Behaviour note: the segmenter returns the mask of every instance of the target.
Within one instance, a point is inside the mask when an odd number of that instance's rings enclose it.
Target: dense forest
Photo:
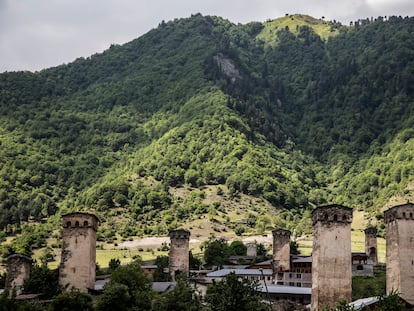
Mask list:
[[[207,205],[195,195],[182,199],[175,198],[171,189],[185,187],[201,189],[209,185],[225,188],[230,196],[235,198],[241,194],[261,198],[272,205],[290,229],[305,230],[297,227],[299,218],[308,218],[313,207],[330,202],[365,210],[380,219],[380,211],[389,198],[397,194],[409,196],[414,173],[414,18],[382,17],[354,22],[348,26],[303,15],[292,15],[262,23],[234,24],[224,19],[197,14],[188,18],[165,22],[141,37],[121,46],[113,45],[105,52],[37,72],[4,72],[0,76],[0,238],[12,233],[38,230],[26,222],[42,222],[48,232],[57,226],[59,215],[73,210],[95,211],[104,222],[110,223],[110,216],[122,214],[125,220],[121,225],[109,224],[97,234],[105,240],[117,231],[124,237],[149,234],[163,234],[195,215],[223,210],[219,203]],[[40,242],[26,238],[23,251]]]

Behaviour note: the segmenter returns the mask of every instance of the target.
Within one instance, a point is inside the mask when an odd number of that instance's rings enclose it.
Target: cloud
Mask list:
[[[0,0],[0,72],[7,70],[36,70],[72,61],[78,57],[85,57],[108,48],[112,43],[121,44],[138,37],[155,27],[163,20],[167,21],[176,18],[188,17],[192,14],[217,15],[236,23],[246,23],[252,21],[263,21],[283,16],[286,14],[303,13],[319,18],[323,16],[327,19],[335,19],[345,24],[360,18],[383,15],[414,15],[414,2],[410,0],[345,0],[341,1],[323,0],[293,0],[287,1],[271,0],[150,0],[29,0]]]

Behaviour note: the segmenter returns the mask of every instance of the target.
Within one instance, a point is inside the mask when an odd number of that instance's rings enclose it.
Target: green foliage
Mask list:
[[[208,287],[205,300],[210,310],[215,311],[233,311],[268,310],[268,306],[261,302],[261,298],[256,289],[257,284],[245,279],[240,279],[233,273],[231,273],[222,280],[214,283]]]
[[[231,242],[229,247],[231,251],[232,255],[241,256],[245,256],[247,251],[247,248],[242,241],[238,240],[234,240],[236,241]]]
[[[405,304],[401,299],[396,291],[392,291],[392,292],[385,296],[383,294],[380,298],[380,301],[379,301],[377,310],[384,311],[403,311],[408,310]]]
[[[110,272],[114,271],[115,269],[119,267],[121,263],[119,259],[120,258],[111,258],[108,264],[108,268]]]
[[[364,277],[356,276],[352,278],[352,299],[355,300],[362,298],[377,296],[382,296],[385,294],[386,278],[386,274],[384,270],[374,270],[374,277]]]
[[[12,292],[10,297],[10,292],[7,288],[3,293],[0,294],[0,311],[11,311],[9,310],[18,311],[45,311],[46,309],[43,305],[37,302],[35,302],[19,301],[15,300],[15,292]]]
[[[120,307],[123,310],[146,310],[150,309],[153,293],[151,289],[151,282],[146,276],[139,261],[135,261],[127,265],[117,267],[113,272],[111,276],[111,280],[105,288],[103,293],[99,298],[97,302],[97,310],[113,310]]]
[[[224,264],[226,259],[230,256],[231,250],[226,241],[222,238],[218,239],[211,238],[204,243],[204,260],[206,265],[210,266],[214,265],[220,267]]]
[[[163,256],[157,256],[154,263],[157,267],[155,271],[154,270],[153,281],[156,282],[160,282],[169,281],[170,278],[168,273],[165,273],[164,270],[165,269],[169,267],[169,256],[161,255]]]
[[[54,298],[49,306],[48,310],[53,311],[93,311],[94,309],[92,300],[91,296],[85,293],[82,293],[76,290],[71,290],[70,292],[66,292],[59,295]]]
[[[362,21],[346,27],[335,21],[318,20],[304,15],[295,15],[264,23],[234,24],[221,18],[198,15],[171,21],[124,45],[113,45],[105,52],[36,73],[14,72],[0,74],[0,219],[0,232],[7,234],[25,233],[5,252],[31,253],[33,248],[42,246],[45,238],[57,226],[59,213],[77,210],[95,210],[104,220],[117,213],[125,215],[126,220],[119,225],[104,224],[98,233],[99,239],[112,242],[119,233],[124,238],[138,235],[165,234],[181,222],[209,213],[212,207],[195,198],[175,198],[169,191],[171,187],[201,187],[205,185],[226,185],[233,199],[242,194],[262,197],[282,211],[279,221],[286,228],[306,234],[311,230],[309,212],[313,206],[331,202],[369,210],[374,215],[392,195],[410,195],[407,186],[414,176],[413,158],[414,92],[413,18],[388,17]],[[249,214],[247,227],[232,228],[240,235],[248,228],[263,231],[266,226]],[[29,221],[46,222],[53,225],[40,233],[22,226]]]
[[[178,278],[175,286],[173,290],[169,291],[162,295],[154,301],[153,305],[151,310],[156,311],[194,311],[203,310],[202,306],[201,299],[199,295],[194,289],[187,279],[183,278]]]
[[[44,298],[50,298],[55,296],[61,292],[58,280],[58,269],[52,270],[48,268],[46,264],[38,265],[36,264],[31,267],[30,277],[24,282],[24,293],[42,293]]]

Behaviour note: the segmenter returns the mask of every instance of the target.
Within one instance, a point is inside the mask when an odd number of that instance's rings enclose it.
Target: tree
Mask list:
[[[258,285],[246,279],[240,279],[235,273],[231,273],[222,280],[214,283],[208,287],[205,300],[211,311],[249,311],[253,310],[258,311],[264,311],[268,309],[267,305],[264,304],[260,295],[256,290]]]
[[[157,256],[154,263],[157,267],[154,272],[153,276],[153,280],[157,282],[169,281],[169,274],[164,272],[164,269],[169,267],[169,257],[164,255],[160,255],[162,256]]]
[[[238,240],[234,240],[230,245],[230,249],[232,254],[238,256],[245,256],[247,251],[247,248],[242,241]]]
[[[89,294],[83,293],[77,290],[71,290],[70,292],[66,292],[61,294],[57,296],[53,299],[49,308],[50,311],[90,311],[94,310],[92,301],[92,297]]]
[[[58,278],[58,269],[53,270],[49,269],[46,264],[38,265],[36,264],[31,267],[31,271],[30,276],[24,283],[24,293],[42,293],[44,298],[50,298],[60,293],[61,289],[59,285]]]
[[[194,289],[186,278],[179,277],[175,286],[174,289],[162,295],[159,299],[155,300],[153,304],[152,311],[197,311],[202,310],[202,306],[200,297]]]
[[[120,266],[120,262],[119,258],[111,258],[108,264],[109,271],[111,272],[115,270],[116,268]]]
[[[133,304],[127,285],[117,283],[113,283],[106,287],[103,294],[97,299],[96,310],[99,311],[125,310],[130,310]]]
[[[230,250],[228,245],[226,241],[222,238],[218,239],[211,238],[206,242],[204,252],[204,258],[206,265],[209,265],[222,266],[227,258],[228,258],[230,254]]]
[[[114,310],[113,307],[120,308],[117,306],[123,306],[123,310],[148,310],[150,307],[153,294],[150,281],[146,276],[139,261],[135,261],[125,266],[120,266],[114,270],[111,276],[111,280],[105,288],[103,294],[99,297],[97,305],[97,310]]]

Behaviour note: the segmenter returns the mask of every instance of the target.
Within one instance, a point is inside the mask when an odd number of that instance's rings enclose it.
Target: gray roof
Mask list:
[[[97,280],[95,281],[94,290],[97,291],[101,291],[105,288],[103,287],[111,280],[108,278],[104,279]]]
[[[288,286],[278,285],[268,284],[267,287],[268,292],[272,294],[286,294],[307,295],[311,295],[312,289],[308,287],[302,287]],[[259,292],[266,293],[266,287],[264,284],[260,284],[258,288]]]
[[[291,262],[296,263],[311,263],[312,261],[312,256],[307,256],[309,257],[300,257],[296,259],[295,259]]]
[[[160,292],[162,293],[168,291],[172,289],[176,286],[176,282],[153,282],[152,285],[152,290],[156,292]]]
[[[272,269],[223,269],[211,272],[206,275],[208,277],[223,277],[231,273],[235,273],[236,275],[245,276],[261,276],[263,271],[263,275],[269,276],[273,275],[273,273]]]
[[[176,283],[177,282],[153,282],[152,285],[152,290],[158,292],[165,292],[175,287]],[[103,291],[104,287],[110,280],[109,278],[105,278],[107,279],[97,280],[96,280],[94,288],[95,291]]]
[[[367,297],[369,298],[365,298],[359,299],[350,303],[349,306],[355,307],[354,308],[355,310],[359,310],[364,307],[367,306],[371,305],[379,301],[379,297]]]

